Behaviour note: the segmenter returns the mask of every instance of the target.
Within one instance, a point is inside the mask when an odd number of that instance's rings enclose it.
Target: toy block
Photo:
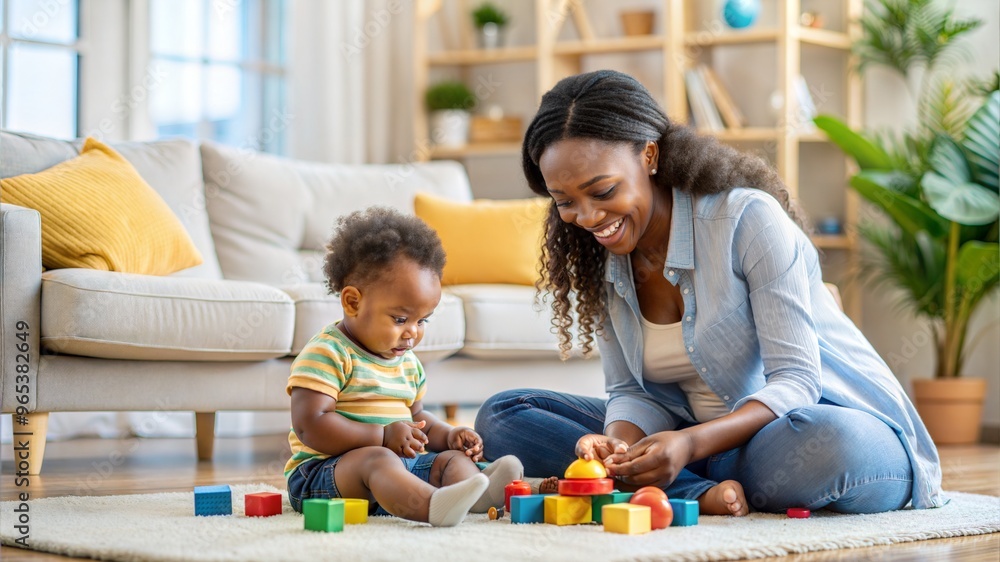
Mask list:
[[[232,497],[230,485],[217,485],[215,486],[198,486],[194,488],[195,516],[232,515]]]
[[[345,498],[344,517],[345,524],[362,524],[367,523],[368,519],[369,505],[369,501],[364,499]]]
[[[592,496],[591,500],[592,504],[592,520],[597,523],[602,523],[602,509],[604,505],[608,505],[620,503],[627,503],[632,496],[632,492],[622,492],[614,491],[611,493]]]
[[[600,478],[596,479],[566,479],[558,481],[558,493],[562,496],[590,496],[608,494],[614,490],[614,480],[607,478]]]
[[[630,535],[649,533],[651,529],[651,508],[647,506],[625,503],[604,505],[602,509],[602,515],[604,531]]]
[[[532,523],[541,523],[545,522],[544,498],[552,495],[550,494],[537,494],[533,495],[511,496],[511,522],[515,524]]]
[[[266,492],[260,492],[245,495],[245,516],[265,516],[280,515],[282,512],[282,497],[280,493]]]
[[[531,495],[531,488],[528,483],[520,480],[515,480],[505,486],[504,490],[505,502],[504,506],[508,513],[511,509],[511,505],[510,500],[512,496],[521,495]]]
[[[591,523],[592,517],[591,498],[587,496],[570,496],[554,495],[545,497],[544,502],[544,516],[546,524],[565,525],[582,524]]]
[[[670,526],[694,526],[698,524],[699,505],[697,501],[692,500],[674,499],[669,499],[674,515]]]
[[[595,459],[589,460],[578,458],[569,465],[564,474],[565,479],[599,479],[607,477],[607,472],[603,463]]]
[[[302,502],[302,509],[304,517],[304,528],[307,530],[329,532],[342,532],[344,525],[345,500],[341,499],[307,499]]]
[[[810,517],[810,510],[803,508],[787,508],[786,515],[790,518],[800,518],[802,519]]]

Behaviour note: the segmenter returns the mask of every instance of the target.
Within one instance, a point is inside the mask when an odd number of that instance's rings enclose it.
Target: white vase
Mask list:
[[[430,120],[431,129],[430,134],[432,141],[439,146],[445,146],[458,147],[466,145],[468,141],[470,122],[470,113],[463,110],[440,110],[431,113]]]

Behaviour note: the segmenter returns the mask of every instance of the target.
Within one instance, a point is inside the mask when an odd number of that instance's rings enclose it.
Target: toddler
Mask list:
[[[482,459],[483,439],[471,428],[449,426],[422,408],[426,373],[412,350],[423,339],[424,329],[441,298],[441,277],[446,257],[437,234],[419,219],[379,206],[342,217],[328,247],[324,271],[331,294],[339,294],[345,317],[314,336],[293,362],[286,390],[291,396],[292,427],[289,437],[292,455],[285,467],[291,505],[300,512],[302,500],[313,498],[368,498],[373,515],[392,515],[437,526],[455,526],[470,512],[482,512],[504,504],[504,486],[523,475],[523,467],[515,456],[502,457],[481,471],[476,462]]]

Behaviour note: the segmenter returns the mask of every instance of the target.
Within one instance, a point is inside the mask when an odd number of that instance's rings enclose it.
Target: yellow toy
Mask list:
[[[566,470],[564,476],[567,479],[599,479],[607,477],[607,472],[605,466],[599,461],[595,459],[589,460],[585,460],[579,458],[572,462]]]
[[[347,524],[360,524],[367,523],[368,519],[369,504],[368,500],[360,499],[345,498],[344,521]]]
[[[585,524],[591,523],[592,517],[591,496],[567,496],[553,495],[544,497],[544,515],[546,524],[562,525]]]
[[[631,535],[648,533],[651,529],[651,509],[647,506],[624,503],[604,505],[602,511],[602,517],[605,532],[610,532]]]

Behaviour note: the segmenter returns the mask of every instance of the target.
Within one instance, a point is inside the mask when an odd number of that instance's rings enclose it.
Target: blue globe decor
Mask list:
[[[732,28],[739,29],[747,27],[753,24],[760,12],[761,6],[760,0],[726,0],[723,10],[723,16],[727,24]]]

